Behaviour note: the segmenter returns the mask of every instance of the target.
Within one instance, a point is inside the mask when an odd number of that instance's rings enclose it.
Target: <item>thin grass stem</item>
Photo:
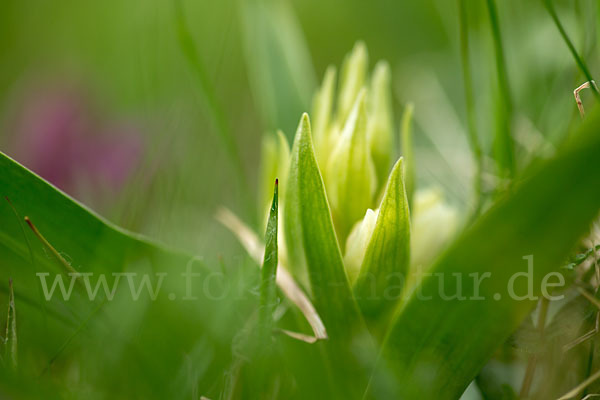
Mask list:
[[[543,0],[543,4],[550,15],[560,34],[576,62],[579,68],[586,78],[587,82],[592,82],[593,80],[592,76],[586,64],[581,56],[580,56],[559,19],[551,1],[552,0]],[[592,85],[593,91],[597,99],[599,96],[598,89]]]
[[[250,210],[254,210],[249,194],[249,188],[239,152],[236,145],[224,112],[222,106],[219,101],[214,87],[203,63],[197,51],[194,39],[187,25],[181,0],[174,1],[176,26],[179,44],[182,51],[199,85],[200,93],[204,100],[209,110],[209,114],[212,123],[217,132],[219,140],[225,151],[234,170],[236,180],[239,186],[242,198],[242,202],[246,207],[246,211]],[[254,212],[250,212],[248,217],[254,217]]]
[[[467,117],[469,141],[476,166],[474,181],[474,186],[477,197],[476,214],[479,211],[482,200],[482,174],[483,164],[482,151],[477,132],[475,106],[472,77],[469,54],[469,34],[468,17],[465,0],[458,0],[459,10],[460,44],[464,91]]]
[[[498,77],[498,81],[500,96],[500,100],[498,104],[497,127],[495,142],[496,161],[500,178],[514,178],[515,170],[514,144],[511,132],[512,106],[508,77],[497,9],[496,5],[494,0],[487,0],[487,5],[492,31],[495,53],[496,72]]]

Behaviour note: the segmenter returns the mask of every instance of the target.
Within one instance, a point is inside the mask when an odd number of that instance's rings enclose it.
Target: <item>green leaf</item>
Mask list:
[[[354,224],[363,217],[365,210],[372,206],[373,199],[376,187],[376,179],[375,170],[368,145],[367,132],[366,94],[364,89],[359,95],[336,146],[331,155],[326,170],[327,191],[340,242],[344,243]]]
[[[316,308],[323,319],[330,337],[345,334],[348,330],[347,324],[357,318],[357,309],[344,268],[321,175],[315,158],[308,115],[304,113],[298,127],[292,150],[292,157],[284,203],[284,225],[287,247],[293,271],[306,267]]]
[[[171,383],[181,364],[178,356],[191,350],[200,337],[204,337],[211,347],[215,371],[198,379],[214,381],[225,367],[230,354],[227,347],[235,334],[236,313],[250,313],[256,305],[235,299],[237,292],[222,298],[208,298],[201,288],[206,284],[212,296],[222,294],[215,289],[216,278],[210,283],[209,275],[219,273],[191,256],[175,251],[142,236],[124,230],[112,224],[77,202],[0,152],[0,196],[9,198],[17,213],[4,201],[0,202],[0,258],[2,262],[0,282],[7,282],[10,276],[14,283],[14,294],[19,310],[19,369],[24,378],[40,380],[41,385],[64,377],[62,368],[51,368],[54,362],[75,362],[83,368],[97,371],[89,382],[101,391],[105,379],[118,383],[124,396],[133,397],[141,390],[151,389],[158,397],[170,398]],[[57,293],[47,302],[41,293],[40,278],[35,273],[47,273],[48,287],[57,275],[64,276],[65,270],[30,229],[22,230],[24,216],[28,216],[47,240],[76,271],[95,274],[90,278],[93,288],[100,273],[106,275],[111,286],[112,272],[149,272],[155,289],[154,273],[167,273],[156,301],[146,301],[143,295],[133,302],[124,277],[113,302],[103,302],[102,289],[96,301],[89,301],[84,287],[75,286],[71,299],[67,302]],[[193,301],[180,301],[186,294],[186,279],[181,276],[187,272],[187,266],[193,266],[192,289]],[[123,376],[115,366],[116,361],[128,369],[128,377]],[[110,353],[105,346],[94,345],[110,338]],[[0,292],[10,294],[9,285],[2,284]],[[168,294],[174,294],[176,301],[169,300]],[[85,352],[77,351],[85,345]]]
[[[397,303],[408,272],[410,245],[410,228],[408,204],[403,179],[403,159],[399,158],[390,175],[381,205],[374,230],[369,242],[362,264],[360,274],[354,288],[355,296],[364,315],[374,319]]]
[[[386,395],[398,398],[442,399],[457,399],[494,351],[519,325],[535,304],[535,300],[521,300],[509,295],[508,286],[511,278],[518,272],[529,273],[528,262],[522,257],[533,256],[531,278],[533,295],[539,296],[541,282],[546,274],[560,269],[571,250],[598,212],[600,191],[600,163],[596,162],[600,147],[600,114],[596,111],[580,131],[576,142],[572,142],[553,159],[538,166],[507,196],[501,200],[461,235],[417,285],[412,287],[399,309],[382,354],[382,361],[373,378],[381,380],[373,384],[374,388],[387,387]],[[522,296],[528,292],[528,278],[514,279],[514,294]],[[443,298],[458,293],[456,273],[462,278],[462,294],[467,300]],[[488,271],[492,276],[482,280],[477,291],[472,274],[479,274],[479,278]]]
[[[275,183],[274,193],[265,235],[265,251],[263,265],[261,272],[260,300],[259,328],[263,333],[263,339],[270,337],[270,331],[272,327],[272,316],[277,304],[276,279],[277,266],[278,262],[278,248],[277,244],[278,228],[278,179]]]

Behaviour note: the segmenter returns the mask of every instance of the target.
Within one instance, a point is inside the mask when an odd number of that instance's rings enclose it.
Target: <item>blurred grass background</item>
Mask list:
[[[232,237],[213,220],[214,208],[223,203],[256,224],[248,199],[255,200],[262,133],[281,128],[290,138],[301,113],[309,110],[312,94],[329,63],[338,64],[358,39],[368,44],[371,68],[378,59],[387,59],[392,66],[396,127],[405,103],[415,103],[418,186],[440,185],[453,203],[466,213],[472,205],[471,181],[474,169],[468,145],[460,56],[458,2],[445,0],[404,1],[314,0],[275,1],[265,0],[180,1],[179,5],[198,58],[227,125],[225,133],[231,135],[247,186],[240,185],[239,174],[221,140],[222,132],[212,123],[215,110],[206,104],[206,93],[180,44],[181,21],[177,19],[177,2],[163,0],[86,2],[37,0],[28,2],[6,0],[0,6],[0,142],[2,151],[20,160],[24,151],[15,149],[16,116],[28,107],[26,103],[46,86],[77,88],[91,105],[96,123],[124,121],[135,126],[142,139],[143,152],[125,186],[105,193],[101,200],[90,188],[79,188],[70,192],[120,225],[207,257],[240,252]],[[513,110],[512,127],[521,166],[534,156],[549,155],[578,115],[571,91],[584,80],[541,1],[506,0],[497,4]],[[494,108],[499,94],[489,15],[484,1],[469,0],[467,6],[477,129],[486,154],[490,157],[495,127]],[[566,29],[593,73],[598,65],[597,38],[598,3],[592,0],[562,0],[553,2]],[[485,161],[485,180],[494,181],[492,161]],[[592,98],[586,93],[584,103]]]

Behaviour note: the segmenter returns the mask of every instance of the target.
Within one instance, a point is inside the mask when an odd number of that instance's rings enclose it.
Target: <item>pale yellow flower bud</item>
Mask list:
[[[456,209],[444,201],[443,193],[438,189],[427,189],[416,192],[414,201],[412,217],[411,248],[411,265],[416,266],[427,266],[436,257],[449,241],[455,233],[458,226],[458,215]]]
[[[373,211],[372,209],[368,209],[363,219],[355,224],[346,242],[346,250],[344,258],[344,264],[346,268],[346,271],[351,282],[354,282],[360,271],[361,267],[366,251],[368,245],[376,225],[379,210]]]

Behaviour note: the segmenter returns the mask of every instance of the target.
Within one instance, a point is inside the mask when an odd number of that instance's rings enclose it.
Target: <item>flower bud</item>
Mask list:
[[[335,142],[331,141],[331,129],[334,97],[336,73],[336,68],[333,66],[329,66],[324,76],[322,85],[314,96],[312,108],[313,112],[312,115],[313,127],[312,131],[316,155],[319,163],[323,168],[326,164],[327,157],[331,151]]]
[[[328,163],[326,170],[326,178],[327,192],[339,237],[341,243],[345,243],[345,239],[355,222],[362,218],[365,210],[371,206],[376,186],[376,180],[375,171],[371,157],[367,140],[367,118],[365,94],[364,89],[359,95]]]
[[[345,59],[341,69],[340,84],[338,99],[337,119],[341,125],[349,115],[359,93],[365,83],[366,79],[368,64],[368,55],[366,47],[363,42],[357,42],[352,51]]]
[[[381,61],[377,63],[371,82],[369,97],[369,116],[368,137],[378,182],[383,185],[389,172],[393,146],[392,141],[394,129],[393,124],[391,92],[391,75],[389,66],[387,62]]]
[[[444,201],[443,193],[438,189],[427,189],[416,192],[414,200],[411,239],[411,265],[416,266],[427,266],[440,252],[455,232],[458,224],[458,218],[456,210]]]
[[[346,250],[344,258],[344,263],[350,282],[354,282],[358,276],[366,251],[377,221],[379,210],[373,211],[372,209],[368,209],[363,219],[355,224],[346,242]]]
[[[280,192],[284,193],[290,162],[290,149],[286,138],[282,131],[278,130],[276,135],[268,134],[263,136],[260,175],[260,202],[259,207],[260,216],[267,215],[270,207],[275,179],[279,179],[279,188]]]

